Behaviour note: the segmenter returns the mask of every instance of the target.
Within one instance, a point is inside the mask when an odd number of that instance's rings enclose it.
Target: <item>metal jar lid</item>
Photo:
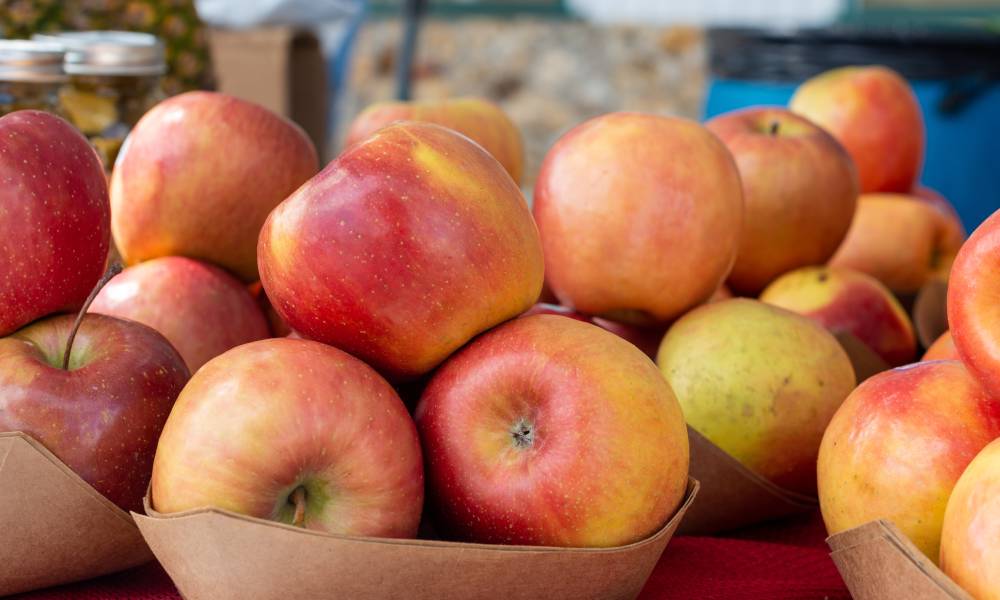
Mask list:
[[[50,83],[62,81],[65,77],[63,73],[64,49],[61,45],[35,40],[5,40],[0,40],[0,81],[8,81]]]
[[[162,75],[166,70],[164,47],[159,40],[151,34],[121,31],[88,31],[86,32],[66,32],[54,34],[37,34],[32,38],[60,44],[65,48],[64,70],[68,75],[139,76]]]

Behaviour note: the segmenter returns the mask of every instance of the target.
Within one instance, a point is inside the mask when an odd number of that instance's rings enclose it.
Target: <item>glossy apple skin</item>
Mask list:
[[[829,266],[851,269],[869,274],[900,295],[914,294],[933,277],[946,277],[962,240],[954,235],[954,223],[936,207],[907,195],[897,194],[863,194],[860,198],[851,228],[840,247],[829,262]]]
[[[48,113],[26,110],[0,117],[0,237],[0,336],[7,335],[27,324],[48,314],[78,309],[103,273],[110,243],[110,209],[105,175],[97,155],[84,137],[66,121]]]
[[[568,308],[559,305],[547,303],[537,303],[520,316],[524,317],[536,314],[552,314],[564,316],[595,325],[612,333],[633,344],[649,357],[654,359],[665,330],[661,328],[644,328],[601,318],[588,316]]]
[[[188,92],[161,102],[143,117],[129,135],[117,159],[111,178],[112,234],[124,261],[129,265],[164,256],[179,255],[199,259],[223,267],[247,282],[257,281],[256,245],[260,229],[271,210],[319,170],[316,150],[304,132],[292,122],[256,104],[215,92]]]
[[[439,525],[455,538],[477,542],[586,547],[618,546],[643,539],[662,527],[678,507],[686,491],[689,457],[687,433],[677,400],[653,363],[632,345],[595,326],[559,316],[540,314],[514,320],[483,335],[443,365],[426,388],[415,414],[427,461],[428,488]],[[513,432],[521,426],[530,430],[530,441],[518,443]]]
[[[1000,600],[1000,438],[986,446],[972,461],[958,480],[948,502],[943,522],[940,554],[942,570],[977,600]]]
[[[255,517],[291,524],[294,512],[288,498],[299,485],[306,489],[305,529],[352,535],[388,537],[414,537],[421,514],[424,490],[421,451],[414,423],[393,388],[367,365],[337,349],[313,341],[275,338],[243,345],[213,359],[194,375],[179,397],[160,438],[153,467],[152,502],[157,512],[170,513],[201,507],[215,507]]]
[[[656,362],[677,395],[688,424],[748,468],[784,488],[807,495],[816,495],[816,458],[823,433],[832,416],[855,385],[855,375],[847,354],[834,337],[815,321],[789,311],[749,299],[732,299],[709,304],[691,311],[674,324],[663,339]]]
[[[270,337],[267,321],[258,305],[242,283],[221,269],[197,260],[174,256],[155,259],[128,268],[113,278],[100,292],[88,311],[138,321],[161,332],[179,352],[192,372],[197,371],[208,360],[240,344]]]
[[[390,126],[351,148],[274,210],[264,226],[258,247],[263,287],[282,319],[305,337],[336,346],[355,355],[393,379],[411,379],[428,372],[475,335],[528,309],[540,294],[544,269],[538,232],[519,189],[488,152],[453,131],[432,124],[407,123]]]
[[[69,371],[61,368],[65,345],[76,316],[62,315],[42,320],[0,340],[0,431],[22,431],[40,442],[89,484],[122,509],[139,511],[149,482],[157,438],[177,397],[190,375],[181,357],[161,334],[145,325],[102,315],[86,315],[74,341]]]
[[[979,226],[962,247],[955,260],[947,297],[948,319],[956,348],[964,363],[991,393],[1000,397],[1000,300],[1000,211],[997,211]]]
[[[848,331],[871,348],[890,365],[897,366],[911,362],[916,352],[916,340],[911,320],[891,291],[873,277],[856,271],[827,267],[805,267],[783,275],[770,284],[760,295],[761,301],[804,315],[816,321],[834,333]]]
[[[1000,402],[991,398],[958,361],[935,361],[914,364],[878,374],[863,382],[846,400],[829,425],[820,448],[818,467],[819,499],[824,520],[831,535],[879,518],[890,519],[923,553],[936,562],[938,558],[942,521],[949,496],[956,481],[976,454],[988,443],[1000,436]]]
[[[373,104],[357,115],[350,125],[345,141],[346,148],[369,137],[381,128],[397,121],[415,121],[433,123],[452,129],[468,137],[480,145],[500,163],[516,183],[520,185],[524,168],[524,152],[522,139],[518,128],[496,104],[481,98],[468,97],[434,101],[382,102]]]
[[[947,360],[961,360],[954,343],[950,330],[941,334],[931,345],[926,351],[920,361]]]
[[[702,126],[688,120],[635,113],[611,113],[580,124],[560,139],[545,157],[535,188],[534,212],[543,240],[547,280],[560,303],[584,313],[640,325],[665,324],[710,297],[728,275],[736,255],[744,215],[740,180],[736,165],[723,144]]]
[[[745,221],[736,260],[728,279],[728,285],[737,292],[746,295],[755,295],[778,276],[799,267],[825,263],[838,248],[850,227],[858,195],[857,175],[851,158],[840,144],[823,129],[802,117],[778,107],[758,107],[726,113],[707,122],[705,126],[724,142],[736,161],[741,177],[746,208]]]
[[[857,167],[862,192],[908,192],[916,181],[924,160],[925,138],[923,116],[916,97],[906,80],[894,71],[882,66],[852,67],[834,69],[807,80],[796,91],[789,104],[791,110],[804,116],[826,129],[845,147]]]

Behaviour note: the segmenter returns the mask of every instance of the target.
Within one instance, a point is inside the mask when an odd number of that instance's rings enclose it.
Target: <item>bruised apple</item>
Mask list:
[[[275,309],[289,327],[308,338],[336,346],[355,355],[393,379],[411,379],[428,372],[475,335],[528,309],[540,294],[543,278],[543,263],[538,231],[519,189],[492,156],[465,137],[437,125],[409,122],[390,126],[350,148],[274,210],[261,231],[259,256],[262,284]]]

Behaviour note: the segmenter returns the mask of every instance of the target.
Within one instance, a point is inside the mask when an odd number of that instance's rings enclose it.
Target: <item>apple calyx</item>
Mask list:
[[[532,423],[526,419],[522,418],[512,427],[510,431],[514,444],[517,449],[527,449],[534,445],[535,433]]]
[[[105,272],[92,290],[79,311],[70,332],[65,349],[61,368],[64,370],[69,370],[69,366],[72,347],[77,333],[90,306],[103,287],[115,276],[122,271],[122,265],[118,262],[114,262],[108,266]]]
[[[294,489],[289,498],[290,502],[294,505],[294,514],[292,522],[292,526],[304,528],[305,513],[306,507],[306,488],[300,485]]]
[[[779,121],[775,120],[770,123],[768,131],[769,135],[776,136],[779,130]]]

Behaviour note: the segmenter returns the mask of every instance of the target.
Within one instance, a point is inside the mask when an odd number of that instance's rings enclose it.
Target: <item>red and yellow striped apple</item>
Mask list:
[[[277,311],[290,327],[307,338],[330,344],[352,353],[393,379],[413,378],[428,372],[475,335],[528,309],[539,295],[544,275],[539,234],[519,189],[492,156],[463,136],[437,125],[410,122],[386,127],[367,140],[353,146],[274,210],[261,231],[259,254],[262,285]]]
[[[851,66],[831,70],[809,79],[798,88],[790,102],[790,108],[826,129],[847,149],[857,167],[862,193],[885,192],[908,193],[916,181],[923,163],[925,140],[923,116],[918,100],[906,80],[893,70],[882,66]]]
[[[922,286],[934,277],[946,277],[962,241],[961,235],[956,235],[956,222],[931,204],[903,194],[863,194],[860,198],[851,228],[840,247],[829,262],[830,266],[851,269],[872,275],[897,294],[904,295],[916,293]]]
[[[688,424],[748,468],[780,486],[802,494],[816,494],[816,458],[823,433],[832,416],[856,384],[850,359],[835,337],[812,319],[751,299],[732,299],[709,304],[691,311],[671,326],[659,349],[657,363],[679,399]]]
[[[348,147],[369,137],[381,128],[397,121],[415,121],[433,123],[455,130],[481,145],[486,150],[504,167],[515,183],[520,184],[524,168],[524,153],[523,144],[519,130],[506,114],[496,104],[481,98],[467,97],[436,101],[380,102],[368,107],[355,117],[348,129],[344,147]]]
[[[154,259],[129,268],[113,278],[100,292],[90,307],[89,311],[137,321],[155,329],[165,336],[183,357],[189,369],[194,372],[210,359],[238,345],[270,337],[268,325],[260,308],[242,283],[221,269],[193,259],[173,256]]]
[[[709,299],[729,273],[736,255],[744,212],[739,172],[727,148],[711,133],[699,124],[682,119],[635,113],[612,113],[588,121],[572,129],[553,146],[543,162],[534,193],[534,212],[543,241],[547,280],[560,303],[584,313],[639,325],[666,324],[689,309]]]
[[[947,297],[948,319],[956,348],[964,363],[992,394],[1000,397],[1000,211],[997,211],[979,226],[962,247],[955,260]]]
[[[935,361],[918,363],[878,374],[865,381],[848,398],[829,424],[820,449],[818,467],[819,499],[824,521],[831,535],[880,518],[889,519],[928,557],[937,562],[945,508],[955,483],[969,463],[985,445],[1000,436],[1000,401],[990,397],[958,361]]]
[[[778,276],[799,267],[825,263],[836,251],[850,227],[858,195],[857,175],[851,158],[840,144],[824,130],[807,119],[779,107],[757,107],[726,113],[707,122],[705,126],[724,142],[736,161],[742,180],[746,214],[736,260],[728,279],[729,286],[741,294],[756,294]]]
[[[802,268],[783,275],[770,284],[760,295],[761,301],[802,314],[816,321],[834,333],[846,330],[868,346],[890,365],[897,366],[908,363],[913,359],[916,351],[916,340],[911,320],[891,291],[873,277],[857,271],[820,266]]]
[[[6,335],[47,314],[78,310],[104,271],[110,243],[110,212],[106,179],[99,159],[85,138],[69,123],[48,113],[25,110],[0,117],[0,262],[0,336]]]
[[[130,265],[162,256],[179,255],[203,260],[224,268],[249,283],[258,279],[256,249],[260,228],[273,208],[319,170],[316,151],[306,134],[296,124],[251,102],[213,92],[189,92],[164,101],[145,114],[128,137],[114,166],[111,182],[112,233],[123,259]]]
[[[950,577],[977,600],[1000,600],[1000,438],[986,446],[972,461],[958,480],[948,501],[943,522],[941,541],[941,567]]]
[[[75,317],[66,314],[41,320],[0,341],[0,431],[22,431],[40,442],[92,487],[124,510],[139,510],[149,482],[157,438],[178,395],[190,376],[182,358],[163,336],[146,325],[103,315],[86,314],[73,341],[67,367],[63,362]]]
[[[415,425],[392,387],[366,364],[334,348],[313,341],[273,338],[239,346],[207,362],[185,387],[167,421],[156,450],[151,487],[153,508],[165,514],[203,507],[213,507],[320,531],[361,536],[414,537],[422,511],[424,488],[421,453]]]
[[[446,362],[433,377],[414,413],[426,455],[429,501],[439,524],[454,537],[477,542],[589,547],[618,546],[643,539],[662,527],[677,509],[686,491],[689,455],[687,432],[677,399],[652,362],[631,344],[593,325],[554,315],[540,314],[514,320],[483,335]]]

